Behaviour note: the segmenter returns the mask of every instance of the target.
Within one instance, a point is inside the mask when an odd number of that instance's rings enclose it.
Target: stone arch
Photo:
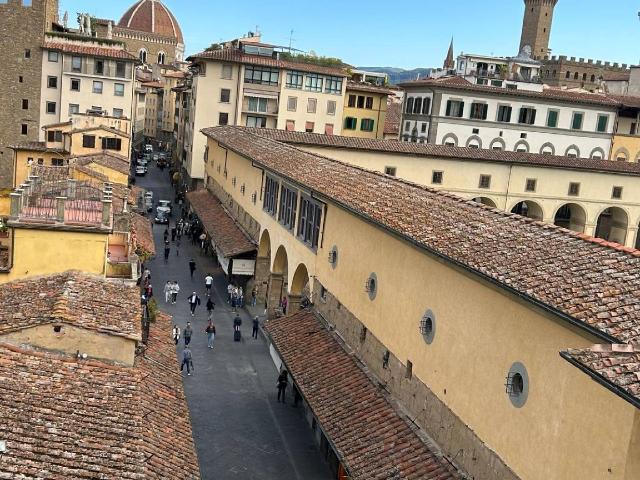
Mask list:
[[[526,150],[526,154],[530,152],[530,147],[529,143],[525,140],[523,139],[519,139],[514,146],[514,151],[517,152],[519,147],[524,146]]]
[[[482,142],[481,138],[477,135],[471,135],[467,140],[465,146],[469,148],[476,148],[470,146],[476,142],[477,142],[477,148],[481,149],[482,147]]]
[[[139,58],[142,63],[147,63],[147,59],[148,53],[146,49],[144,48],[140,48],[138,54]]]
[[[266,257],[271,258],[271,241],[269,231],[265,229],[262,233],[260,239],[258,251],[258,257]]]
[[[487,197],[476,197],[472,199],[473,201],[493,208],[497,208],[496,204],[491,198]]]
[[[157,63],[160,65],[164,65],[166,60],[166,55],[164,51],[159,51],[157,55]]]
[[[281,302],[283,298],[288,298],[288,256],[284,246],[280,245],[275,253],[268,285],[266,297],[266,305],[269,319],[284,313],[284,309],[281,309]]]
[[[448,133],[443,137],[442,142],[443,145],[446,145],[447,142],[453,142],[456,147],[459,145],[458,137],[454,134],[452,133]]]
[[[288,294],[288,310],[287,314],[293,314],[298,311],[303,300],[304,299],[310,300],[311,296],[310,276],[307,268],[304,263],[300,263],[296,268],[293,276]]]
[[[605,159],[606,154],[605,153],[603,149],[599,147],[596,147],[591,151],[590,156],[591,159]]]
[[[544,217],[544,212],[542,206],[536,202],[530,200],[526,200],[517,203],[511,208],[511,213],[515,213],[525,217],[534,219],[542,221]]]
[[[555,147],[552,143],[548,142],[545,142],[540,148],[539,153],[542,154],[546,154],[555,155]]]
[[[636,154],[635,161],[636,163],[640,162],[640,151]]]
[[[495,147],[499,145],[501,150],[506,150],[506,143],[503,138],[497,137],[491,141],[490,145],[490,149],[495,149]]]
[[[284,275],[288,273],[288,256],[285,247],[282,245],[280,245],[277,250],[273,260],[272,267],[272,272],[276,274],[282,274]]]
[[[596,237],[621,244],[625,244],[628,226],[628,221],[629,217],[626,211],[620,207],[607,207],[598,215],[595,234]]]
[[[613,157],[613,160],[620,161],[629,161],[630,155],[629,150],[624,147],[622,147],[617,149]]]
[[[579,158],[580,156],[580,151],[578,147],[574,144],[575,145],[570,145],[565,151],[565,156],[569,157],[567,156],[575,155],[575,157]]]
[[[586,210],[581,205],[574,203],[568,203],[560,206],[557,210],[554,216],[554,224],[564,228],[582,233],[584,233],[586,222]]]

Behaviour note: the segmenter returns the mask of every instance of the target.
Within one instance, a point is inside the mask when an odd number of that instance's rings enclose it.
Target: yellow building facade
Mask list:
[[[391,90],[366,83],[351,82],[347,82],[345,97],[343,117],[342,135],[349,137],[366,138],[384,138],[384,130],[386,121],[387,107],[387,99],[391,92]]]
[[[358,193],[358,179],[372,174],[336,163],[332,182],[321,176],[330,161],[271,140],[226,129],[211,129],[204,132],[209,136],[206,184],[241,225],[249,221],[260,224],[256,282],[273,312],[273,301],[287,295],[293,312],[303,294],[310,295],[315,307],[369,368],[456,464],[476,478],[533,479],[636,479],[639,474],[640,411],[560,358],[559,351],[568,348],[585,348],[602,341],[601,332],[581,326],[547,305],[530,301],[531,296],[481,274],[409,239],[380,217],[389,205],[382,198],[367,214],[327,194],[327,189],[347,187],[357,204],[359,195],[364,195],[360,209],[367,209],[371,199],[366,190]],[[457,229],[456,209],[476,211],[479,217],[490,216],[501,231],[509,231],[522,221],[537,232],[539,242],[570,243],[581,251],[611,255],[614,250],[593,244],[552,227],[539,225],[483,208],[448,195],[432,193],[426,196],[423,210],[413,212],[414,226],[429,225],[428,212],[447,207],[454,220],[449,229]],[[526,369],[528,390],[525,404],[517,406],[505,389],[515,364]],[[379,175],[388,190],[405,191],[408,202],[420,189]],[[295,192],[293,220],[282,208],[282,192]],[[421,336],[422,321],[429,314],[433,337]],[[524,253],[514,244],[514,267]],[[307,242],[306,222],[314,217]],[[402,223],[402,211],[393,214]],[[478,225],[480,237],[486,224]],[[465,242],[473,245],[471,233]]]

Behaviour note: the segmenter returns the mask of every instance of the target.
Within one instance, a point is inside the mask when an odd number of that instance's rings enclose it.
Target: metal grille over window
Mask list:
[[[338,251],[337,246],[334,245],[330,251],[328,255],[328,260],[334,269],[336,268],[338,260]]]
[[[426,342],[426,343],[431,344],[433,341],[435,334],[435,329],[436,323],[434,314],[431,310],[427,310],[423,316],[420,321],[419,329],[421,334]]]
[[[368,294],[370,300],[374,300],[376,296],[378,286],[377,277],[375,273],[371,273],[367,280],[365,284],[365,290]]]
[[[508,396],[512,404],[517,408],[521,408],[526,402],[528,396],[529,384],[528,374],[526,369],[523,364],[519,362],[515,362],[510,368],[505,381],[505,392]]]

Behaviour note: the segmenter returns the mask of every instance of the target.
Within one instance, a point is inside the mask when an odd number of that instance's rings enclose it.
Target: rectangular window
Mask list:
[[[429,115],[430,111],[430,109],[431,99],[428,97],[423,98],[422,113],[424,115]]]
[[[421,125],[421,133],[426,133],[427,129],[427,123],[423,122]]]
[[[361,131],[373,132],[374,128],[374,123],[375,123],[373,119],[362,119],[361,122]]]
[[[460,101],[452,100],[447,100],[446,114],[444,114],[448,117],[462,117],[464,110],[464,102]]]
[[[48,61],[51,62],[58,62],[59,60],[59,53],[55,51],[48,51]]]
[[[248,111],[253,112],[267,113],[267,107],[268,101],[266,98],[254,97],[248,97]]]
[[[225,126],[223,125],[228,125],[228,119],[229,115],[228,113],[220,112],[219,114],[219,118],[218,125]]]
[[[608,120],[609,116],[607,115],[598,115],[597,126],[597,132],[604,133],[606,133],[608,124]]]
[[[263,204],[263,208],[265,211],[275,217],[277,206],[278,194],[279,188],[279,184],[277,180],[272,177],[268,176],[266,177]]]
[[[397,169],[396,167],[386,166],[384,172],[387,175],[396,177]]]
[[[114,108],[113,111],[113,117],[120,118],[122,118],[124,113],[123,109]]]
[[[79,105],[77,104],[69,104],[69,115],[75,114],[79,113]]]
[[[433,184],[437,184],[439,185],[443,183],[443,172],[441,171],[433,171],[432,174],[432,179],[431,183]]]
[[[95,135],[83,135],[83,147],[86,148],[95,148],[95,143],[96,138]]]
[[[305,132],[308,133],[313,133],[314,131],[314,122],[309,122],[308,120],[305,124]]]
[[[318,92],[322,92],[323,82],[323,77],[317,74],[307,74],[305,82],[305,90],[310,91]]]
[[[554,128],[558,127],[558,122],[559,112],[556,110],[549,110],[548,112],[547,123],[547,127]]]
[[[580,112],[574,112],[573,115],[571,128],[574,130],[581,130],[582,128],[584,114]]]
[[[73,72],[81,72],[82,70],[82,57],[72,56],[71,68]]]
[[[56,143],[62,142],[62,131],[60,130],[50,130],[48,131],[47,132],[47,141],[50,142],[58,142]]]
[[[222,79],[232,79],[232,71],[233,73],[232,65],[228,64],[224,64],[222,67],[221,76]]]
[[[73,79],[72,77],[71,81],[70,88],[72,91],[80,91],[81,80],[79,79]]]
[[[470,118],[480,120],[486,120],[487,116],[488,105],[480,103],[472,103],[471,105]]]
[[[325,80],[325,93],[336,94],[342,94],[342,89],[343,80],[341,77],[329,76]]]
[[[365,106],[366,109],[373,109],[373,97],[366,97]]]
[[[229,103],[230,101],[230,96],[231,90],[229,89],[221,89],[220,92],[220,102],[223,103]]]
[[[630,128],[630,134],[632,135],[636,135],[637,129],[637,124],[634,122],[632,122]]]
[[[332,100],[328,100],[330,101],[327,101],[327,115],[335,115],[336,111],[336,101]]]
[[[322,206],[307,196],[303,195],[301,198],[300,214],[297,233],[298,238],[310,247],[316,249],[318,245],[320,229],[322,218]]]
[[[526,124],[531,125],[535,124],[536,112],[535,108],[527,107],[523,107],[520,109],[519,120],[519,124]]]
[[[93,81],[93,93],[100,94],[102,94],[103,90],[103,82],[101,81]]]
[[[56,112],[56,102],[46,102],[46,113],[49,114],[55,114]]]
[[[64,166],[64,159],[54,158],[51,161],[51,165],[53,166],[60,167]]]
[[[286,80],[285,85],[287,88],[302,89],[304,76],[303,72],[295,71],[288,71],[286,75]]]
[[[363,96],[358,96],[357,99],[357,108],[359,108],[361,109],[365,107],[365,97]]]
[[[333,135],[334,125],[332,124],[325,124],[325,135]]]
[[[499,122],[508,123],[511,121],[512,107],[507,105],[499,105],[498,108],[497,117],[497,121]]]
[[[99,75],[103,75],[104,73],[104,61],[102,60],[97,60],[97,58],[94,62],[94,74]]]
[[[297,97],[288,97],[287,104],[287,110],[293,112],[297,111]]]
[[[317,100],[314,98],[309,98],[308,101],[307,109],[307,113],[316,113],[317,104]]]
[[[286,130],[289,131],[295,131],[295,121],[293,120],[287,120],[286,123]]]
[[[126,64],[123,62],[116,62],[116,72],[115,76],[119,78],[125,78],[126,76]]]
[[[115,83],[114,86],[114,95],[117,96],[124,96],[124,88],[125,88],[124,84],[119,83]]]
[[[298,195],[296,190],[290,187],[283,185],[281,190],[278,217],[278,221],[286,228],[290,231],[294,229],[296,216],[297,202]]]
[[[255,66],[246,66],[244,78],[245,83],[269,85],[277,86],[279,82],[279,70],[275,68]]]
[[[265,128],[266,128],[267,121],[266,117],[252,116],[247,116],[247,121],[246,126],[250,127]]]
[[[29,107],[29,100],[27,99],[22,99],[22,108],[23,110],[27,110]]]
[[[622,197],[623,187],[619,186],[614,186],[612,190],[612,198],[615,199],[621,199]]]
[[[348,130],[355,130],[357,126],[357,118],[351,117],[346,117],[345,119],[345,123],[344,128]]]
[[[122,142],[120,138],[102,138],[102,149],[105,150],[114,150],[119,151],[121,150]]]
[[[29,49],[25,49],[24,52],[24,58],[31,58],[31,50]]]
[[[28,127],[27,124],[21,124],[21,134],[23,135],[27,135],[28,131]]]
[[[479,184],[479,188],[488,189],[490,188],[491,179],[491,175],[480,174]]]
[[[50,88],[57,88],[57,87],[58,81],[57,83],[58,77],[56,76],[48,76],[47,79],[47,87]]]
[[[568,195],[573,196],[578,196],[580,191],[580,183],[572,182],[569,184]]]
[[[348,107],[353,108],[357,107],[356,106],[356,95],[349,95],[348,100]]]
[[[536,191],[537,181],[536,179],[526,179],[525,187],[525,191],[530,192],[534,192]]]

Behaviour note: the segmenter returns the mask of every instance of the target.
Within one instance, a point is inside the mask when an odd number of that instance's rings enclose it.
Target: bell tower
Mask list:
[[[524,0],[525,8],[521,38],[519,52],[527,45],[531,48],[532,57],[538,59],[542,59],[549,54],[549,41],[554,10],[558,0]]]

